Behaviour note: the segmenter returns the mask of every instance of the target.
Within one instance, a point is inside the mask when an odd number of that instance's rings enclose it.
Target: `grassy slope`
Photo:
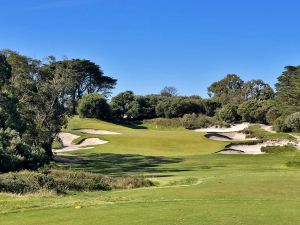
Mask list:
[[[110,143],[91,150],[83,150],[79,152],[68,153],[65,157],[76,157],[82,159],[85,164],[70,164],[71,167],[101,172],[112,175],[131,174],[142,174],[160,182],[160,187],[106,192],[74,193],[63,196],[48,195],[18,196],[0,195],[0,222],[6,225],[15,224],[21,225],[40,224],[70,224],[131,224],[173,224],[202,224],[222,224],[226,225],[237,224],[291,225],[300,224],[300,189],[300,174],[299,167],[287,167],[286,162],[300,160],[300,153],[294,152],[281,154],[252,156],[240,155],[227,155],[207,154],[220,149],[225,143],[205,140],[202,134],[181,130],[161,131],[141,129],[133,129],[91,120],[81,120],[75,118],[68,129],[89,128],[103,129],[121,132],[122,136],[101,136],[101,138],[109,140]],[[75,204],[83,205],[81,209],[74,209]]]

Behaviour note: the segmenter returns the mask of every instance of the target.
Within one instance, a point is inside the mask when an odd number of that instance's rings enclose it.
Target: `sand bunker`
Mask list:
[[[277,132],[273,130],[272,126],[263,124],[259,124],[261,128],[271,133],[275,133]]]
[[[79,144],[73,144],[72,141],[80,137],[80,136],[68,133],[60,133],[59,132],[58,137],[62,140],[64,147],[60,149],[53,149],[53,152],[64,152],[78,150],[87,149],[91,149],[93,145],[97,145],[104,144],[108,143],[108,141],[101,140],[98,138],[88,138],[84,140]],[[85,146],[90,146],[88,147]]]
[[[285,146],[289,144],[293,144],[293,143],[287,140],[279,140],[277,141],[269,141],[252,145],[234,145],[230,146],[230,149],[221,151],[217,153],[223,154],[250,154],[254,155],[261,154],[266,154],[260,150],[262,147],[271,146]],[[233,152],[234,150],[234,153]]]
[[[80,131],[84,133],[92,134],[107,135],[120,135],[120,133],[109,131],[104,130],[88,129],[81,129]]]
[[[232,126],[228,128],[224,127],[217,127],[213,126],[215,127],[203,128],[194,130],[194,131],[199,132],[215,132],[217,133],[222,132],[220,133],[227,132],[238,132],[243,130],[249,127],[250,125],[250,123],[240,123],[242,124],[238,124],[232,125]]]
[[[208,132],[205,136],[210,139],[220,141],[235,141],[252,140],[258,140],[255,138],[247,138],[247,135],[243,133],[239,132],[224,132],[222,133]]]

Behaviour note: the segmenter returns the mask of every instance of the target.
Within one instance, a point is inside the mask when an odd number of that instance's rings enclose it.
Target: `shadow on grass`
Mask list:
[[[184,160],[180,158],[175,158],[152,156],[146,156],[134,154],[113,154],[109,153],[97,154],[94,153],[85,155],[78,156],[74,155],[66,156],[59,156],[58,161],[60,167],[64,167],[81,170],[100,173],[102,174],[118,176],[134,173],[156,173],[175,172],[188,171],[174,168],[163,168],[163,165],[182,162]],[[169,176],[167,175],[156,175],[159,176]]]
[[[116,125],[124,126],[128,128],[135,129],[148,129],[147,127],[143,126],[143,122],[142,121],[130,120],[112,120],[114,121],[109,121],[112,123]]]

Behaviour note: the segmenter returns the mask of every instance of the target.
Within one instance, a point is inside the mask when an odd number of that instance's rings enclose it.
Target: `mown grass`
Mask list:
[[[69,152],[59,156],[80,160],[75,163],[56,164],[60,167],[69,167],[81,170],[92,171],[114,176],[131,175],[141,175],[159,183],[157,187],[144,188],[128,190],[118,190],[106,192],[72,192],[67,195],[58,196],[49,194],[39,195],[20,196],[0,194],[0,218],[1,224],[9,225],[16,224],[21,225],[42,224],[86,224],[127,225],[154,224],[171,225],[175,224],[196,225],[251,225],[255,224],[270,225],[291,225],[300,224],[300,169],[297,165],[300,160],[300,153],[295,151],[278,154],[252,155],[221,155],[213,153],[224,147],[227,143],[204,139],[204,134],[182,130],[168,130],[134,129],[127,127],[94,120],[84,120],[77,118],[73,118],[67,130],[77,133],[79,128],[103,129],[123,133],[117,136],[98,135],[98,137],[109,140],[109,143],[92,149]],[[81,205],[81,209],[75,209],[74,205]]]

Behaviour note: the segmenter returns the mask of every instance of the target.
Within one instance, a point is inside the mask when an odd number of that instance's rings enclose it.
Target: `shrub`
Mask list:
[[[279,118],[281,116],[281,112],[275,107],[271,107],[273,108],[270,108],[266,115],[266,122],[269,124],[273,124],[277,118]]]
[[[237,112],[237,106],[231,104],[227,104],[227,105],[221,108],[216,111],[217,118],[222,121],[229,123],[231,123],[235,121],[239,120],[240,117],[239,116]]]
[[[252,122],[266,123],[266,115],[267,113],[274,104],[274,102],[270,100],[249,100],[239,105],[237,112],[241,116],[243,121]]]
[[[284,123],[288,130],[289,131],[295,132],[299,132],[300,130],[300,112],[295,112],[297,113],[294,113],[290,115],[286,118]]]
[[[113,188],[136,188],[146,186],[152,186],[155,184],[149,180],[144,179],[139,177],[120,177],[114,178],[106,176],[100,174],[85,172],[77,172],[69,170],[55,170],[51,169],[53,170],[48,170],[36,172],[29,171],[13,172],[2,174],[0,176],[0,192],[16,193],[17,194],[33,193],[46,190],[49,191],[53,191],[57,193],[64,193],[68,191],[91,191],[96,190],[107,191]]]
[[[185,114],[181,120],[182,122],[182,124],[185,128],[190,129],[204,128],[208,127],[212,124],[210,118],[210,117],[204,115],[190,114]]]
[[[262,152],[269,153],[278,153],[289,152],[293,152],[295,151],[295,147],[293,146],[288,145],[286,146],[270,146],[262,147],[261,150]]]
[[[288,130],[288,128],[285,123],[285,117],[283,116],[278,117],[275,121],[274,120],[273,127],[276,132],[287,132]]]
[[[77,108],[80,117],[89,118],[106,119],[110,118],[111,113],[110,112],[110,108],[107,102],[106,101],[100,94],[96,93],[92,93],[85,96],[80,100],[78,106],[78,110]]]

